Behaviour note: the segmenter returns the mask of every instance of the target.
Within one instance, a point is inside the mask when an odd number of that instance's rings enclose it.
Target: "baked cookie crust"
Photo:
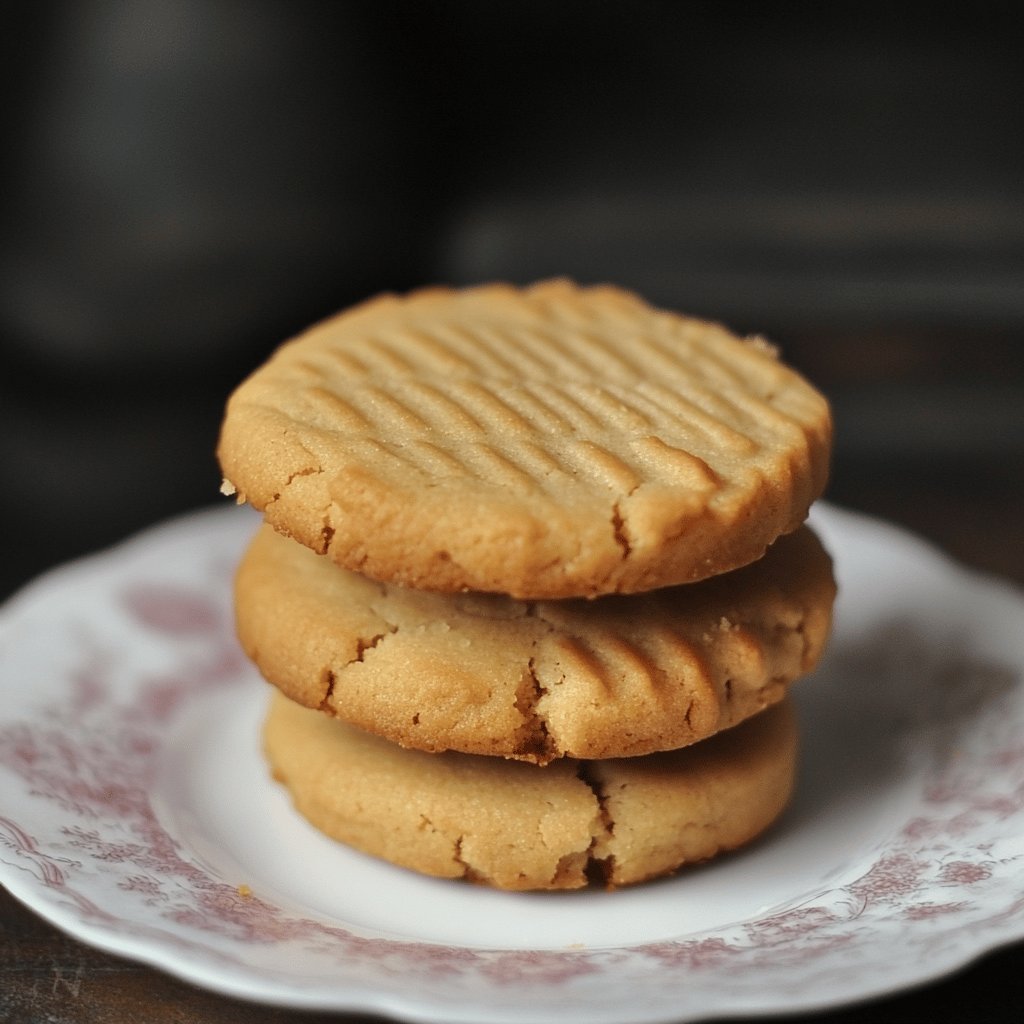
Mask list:
[[[759,562],[720,577],[643,594],[529,603],[499,595],[422,592],[374,581],[342,569],[263,524],[237,568],[235,595],[237,630],[243,648],[267,680],[296,702],[323,711],[405,747],[429,751],[453,750],[545,763],[564,757],[592,759],[635,756],[695,743],[781,700],[793,681],[815,668],[827,639],[835,590],[830,558],[807,526],[779,539]]]
[[[610,286],[581,287],[559,279],[520,289],[505,285],[423,290],[403,297],[383,296],[325,321],[286,344],[237,388],[227,403],[218,449],[226,491],[255,506],[279,530],[338,564],[378,580],[441,591],[476,590],[537,599],[638,592],[713,576],[756,560],[777,537],[798,527],[826,484],[832,425],[826,399],[758,339],[741,339],[717,325],[656,309],[630,293]]]
[[[545,767],[455,753],[434,755],[405,750],[275,694],[265,723],[263,744],[274,775],[287,788],[298,811],[322,832],[359,850],[431,876],[460,878],[509,890],[578,889],[595,877],[610,887],[628,885],[661,876],[743,845],[768,828],[787,805],[793,786],[797,747],[796,721],[787,701],[693,748],[642,758],[589,762],[564,761]]]

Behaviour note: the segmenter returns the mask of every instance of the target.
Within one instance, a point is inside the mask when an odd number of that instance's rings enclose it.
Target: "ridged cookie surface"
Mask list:
[[[324,833],[359,850],[425,874],[470,880],[511,890],[580,888],[594,875],[615,887],[667,874],[748,842],[771,824],[786,805],[792,789],[797,748],[795,718],[786,702],[741,725],[686,750],[640,758],[590,762],[561,761],[546,767],[463,754],[427,754],[403,749],[275,694],[264,728],[264,747],[275,776],[287,787],[299,812]]]
[[[379,298],[317,325],[280,349],[229,398],[218,450],[227,490],[252,503],[275,527],[342,565],[374,578],[426,589],[500,592],[530,599],[636,592],[710,576],[752,562],[776,537],[799,526],[826,483],[832,422],[825,398],[756,339],[743,341],[719,326],[655,309],[627,291],[552,281],[521,289],[496,284],[457,291],[439,289]]]
[[[498,595],[424,592],[372,581],[339,567],[263,525],[243,557],[236,576],[235,608],[241,644],[266,678],[296,702],[324,711],[406,747],[432,751],[450,750],[545,762],[561,757],[594,758],[627,757],[692,744],[781,700],[791,682],[814,667],[826,641],[835,589],[829,558],[807,526],[778,540],[758,563],[713,579],[642,594],[528,603]]]

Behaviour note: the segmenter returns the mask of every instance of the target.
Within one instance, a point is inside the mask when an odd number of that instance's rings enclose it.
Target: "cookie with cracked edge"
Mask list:
[[[636,592],[709,577],[756,560],[773,540],[798,526],[826,485],[832,426],[827,400],[760,339],[741,339],[720,326],[657,309],[630,293],[610,286],[580,287],[559,279],[520,289],[500,284],[382,296],[319,324],[282,347],[233,392],[228,401],[217,449],[227,492],[257,507],[277,529],[348,568],[373,578],[423,589],[489,591],[530,599]]]
[[[781,700],[791,683],[814,668],[826,642],[835,590],[830,558],[808,526],[778,540],[761,561],[707,581],[635,595],[532,603],[487,593],[444,594],[379,583],[341,568],[262,524],[238,566],[235,588],[236,625],[242,646],[268,681],[301,705],[320,709],[405,747],[431,751],[451,750],[547,763],[562,756],[587,759],[634,756],[694,743]]]
[[[264,749],[275,778],[287,788],[298,811],[320,831],[361,851],[428,875],[465,879],[509,890],[574,889],[596,879],[614,888],[662,876],[748,843],[771,825],[786,806],[793,786],[797,753],[797,724],[788,700],[694,747],[640,758],[558,762],[547,767],[459,753],[433,755],[403,749],[291,701],[275,691],[264,725]]]

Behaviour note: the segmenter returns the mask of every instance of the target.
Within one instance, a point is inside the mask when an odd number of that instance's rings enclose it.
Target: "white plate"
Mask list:
[[[652,1022],[825,1007],[923,982],[1024,933],[1024,601],[1016,590],[957,568],[924,544],[885,524],[821,505],[812,518],[836,559],[841,592],[831,650],[819,673],[796,687],[805,738],[798,797],[780,825],[751,849],[658,883],[612,893],[510,894],[420,877],[361,856],[320,836],[298,818],[261,763],[257,735],[267,690],[236,649],[231,628],[229,574],[256,520],[244,510],[220,509],[179,520],[40,579],[0,611],[0,881],[35,911],[85,942],[144,961],[219,992],[291,1007],[373,1011],[415,1021],[540,1022]]]

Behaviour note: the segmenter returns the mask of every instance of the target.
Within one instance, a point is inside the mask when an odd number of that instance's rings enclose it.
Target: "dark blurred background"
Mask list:
[[[536,2],[272,2],[261,0],[79,0],[26,4],[0,35],[2,163],[0,210],[0,599],[43,568],[106,545],[173,513],[221,501],[213,452],[225,395],[282,340],[318,318],[380,290],[559,275],[625,284],[655,302],[768,336],[834,400],[838,431],[830,499],[905,523],[972,565],[1024,581],[1024,59],[1013,2],[796,4]],[[1023,997],[1019,948],[989,959],[962,980],[884,1004],[889,1020],[1011,1020]],[[21,918],[42,963],[68,946]],[[186,992],[140,967],[141,985]],[[210,996],[205,1019],[227,1019],[226,1002]]]
[[[654,301],[768,336],[835,401],[838,435],[831,499],[898,517],[904,481],[926,494],[912,525],[939,539],[963,489],[979,488],[973,519],[981,532],[1024,508],[1024,71],[1014,3],[800,5],[771,10],[730,3],[275,3],[264,0],[80,0],[30,5],[4,40],[4,153],[0,253],[0,464],[2,469],[0,597],[43,567],[100,546],[176,511],[216,502],[219,477],[212,455],[224,396],[280,341],[318,318],[376,291],[501,278],[521,282],[558,274],[627,284]],[[1024,543],[1005,553],[1019,576]]]

